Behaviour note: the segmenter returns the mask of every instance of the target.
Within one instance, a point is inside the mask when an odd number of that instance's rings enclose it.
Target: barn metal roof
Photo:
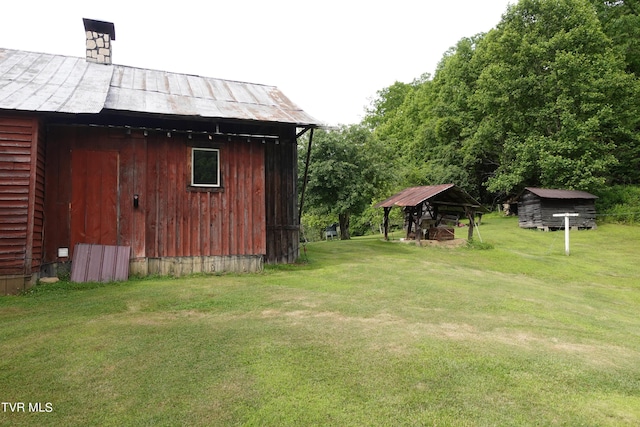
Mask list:
[[[526,187],[525,190],[530,192],[542,198],[553,199],[597,199],[598,197],[594,195],[584,191],[569,190],[555,189],[546,189],[531,187]]]
[[[117,65],[91,63],[81,58],[0,48],[0,109],[23,111],[96,114],[104,110],[165,115],[275,122],[293,124],[300,126],[320,126],[321,122],[306,113],[285,96],[277,87]]]
[[[427,201],[433,204],[442,204],[454,206],[465,206],[485,210],[479,203],[463,190],[453,184],[443,184],[439,185],[414,187],[407,188],[383,201],[375,205],[375,207],[392,207],[396,206],[403,207],[409,207],[416,206]]]

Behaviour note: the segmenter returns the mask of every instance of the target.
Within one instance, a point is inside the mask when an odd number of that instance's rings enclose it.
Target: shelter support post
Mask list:
[[[473,234],[475,225],[475,210],[473,209],[465,209],[465,211],[466,215],[469,220],[469,226],[467,240],[472,242],[473,238]]]
[[[304,175],[301,193],[300,197],[300,201],[298,221],[301,222],[302,218],[303,209],[305,193],[306,188],[308,179],[308,173],[310,162],[312,144],[314,128],[311,128],[310,131],[306,156]],[[302,134],[297,135],[296,138],[302,135]]]
[[[416,214],[415,218],[416,222],[416,245],[419,246],[421,245],[422,229],[422,225],[421,220],[423,212],[422,211],[422,204],[420,204],[420,205],[416,207]]]
[[[389,226],[389,215],[391,208],[392,207],[385,207],[384,210],[383,226],[384,230],[384,237],[385,241],[389,240],[388,236]]]

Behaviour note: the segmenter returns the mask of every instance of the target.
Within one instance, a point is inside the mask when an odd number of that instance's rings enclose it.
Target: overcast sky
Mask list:
[[[399,81],[408,83],[425,72],[432,73],[445,52],[461,38],[488,31],[499,23],[502,15],[515,0],[261,0],[181,0],[177,1],[101,0],[20,0],[3,2],[0,13],[0,47],[84,57],[85,53],[83,18],[114,22],[116,35],[112,61],[117,64],[278,86],[294,102],[317,119],[330,125],[358,123],[377,91]]]

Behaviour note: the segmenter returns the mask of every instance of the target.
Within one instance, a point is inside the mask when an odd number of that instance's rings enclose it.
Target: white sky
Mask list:
[[[116,35],[113,50],[113,62],[117,64],[278,86],[294,102],[317,119],[331,125],[358,123],[377,91],[399,81],[408,83],[426,72],[433,73],[443,54],[461,38],[488,31],[497,25],[511,0],[225,0],[142,1],[138,0],[19,0],[5,2],[0,9],[0,47],[81,57],[85,56],[83,18],[114,22]]]

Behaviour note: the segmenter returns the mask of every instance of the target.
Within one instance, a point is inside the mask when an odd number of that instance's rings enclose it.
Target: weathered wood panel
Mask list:
[[[44,256],[45,262],[58,262],[57,251],[59,247],[67,247],[71,252],[70,241],[70,214],[71,192],[71,172],[70,161],[72,144],[77,138],[78,129],[73,127],[62,128],[58,127],[48,128],[48,135],[46,149],[46,155],[45,178],[46,182],[45,191],[45,223]]]
[[[113,150],[107,151],[101,151],[82,149],[74,149],[71,153],[72,185],[71,212],[71,236],[70,245],[74,248],[77,243],[84,243],[114,246],[118,244],[118,212],[120,204],[118,198],[118,152]]]
[[[291,263],[297,260],[299,253],[299,233],[297,175],[297,147],[294,130],[283,130],[278,144],[268,144],[266,151],[266,194],[267,255],[265,260],[270,263]]]
[[[66,223],[71,221],[69,208],[73,185],[82,185],[71,179],[71,153],[75,150],[90,150],[94,152],[117,152],[119,157],[119,174],[113,185],[118,187],[117,198],[113,203],[118,206],[117,222],[112,227],[119,232],[115,244],[132,246],[131,259],[150,258],[208,256],[262,256],[266,253],[264,145],[258,141],[237,140],[213,142],[206,139],[192,140],[181,134],[170,134],[150,131],[146,138],[141,131],[125,134],[124,130],[100,128],[77,128],[69,126],[52,126],[49,133],[49,145],[58,148],[47,153],[51,162],[47,164],[47,228],[57,228],[50,220]],[[191,148],[195,146],[220,148],[221,176],[222,188],[202,188],[190,187]],[[56,232],[45,235],[48,261],[55,261],[57,248],[71,246],[70,227],[62,225]],[[138,208],[132,207],[135,193],[139,198]],[[90,168],[98,169],[100,165],[96,164]],[[63,182],[55,176],[65,177]]]
[[[38,121],[34,118],[7,115],[0,117],[0,237],[0,275],[21,274],[29,275],[32,271],[33,255],[33,237],[35,228],[34,219],[35,215],[38,166]],[[38,223],[38,234],[42,226]]]
[[[29,222],[32,224],[31,241],[31,259],[31,273],[37,273],[43,263],[44,257],[44,210],[45,204],[44,200],[45,194],[45,165],[46,133],[43,125],[39,122],[34,122],[34,127],[36,131],[36,146],[32,148],[32,157],[34,161],[32,169],[31,184],[33,191],[30,208],[32,217]]]
[[[596,227],[596,213],[594,200],[586,199],[554,199],[542,198],[526,190],[521,196],[518,202],[518,208],[519,226],[522,228],[559,229],[564,228],[564,217],[554,217],[553,214],[569,212],[570,213],[578,213],[579,216],[571,219],[570,223],[571,227],[584,228],[592,228]]]

